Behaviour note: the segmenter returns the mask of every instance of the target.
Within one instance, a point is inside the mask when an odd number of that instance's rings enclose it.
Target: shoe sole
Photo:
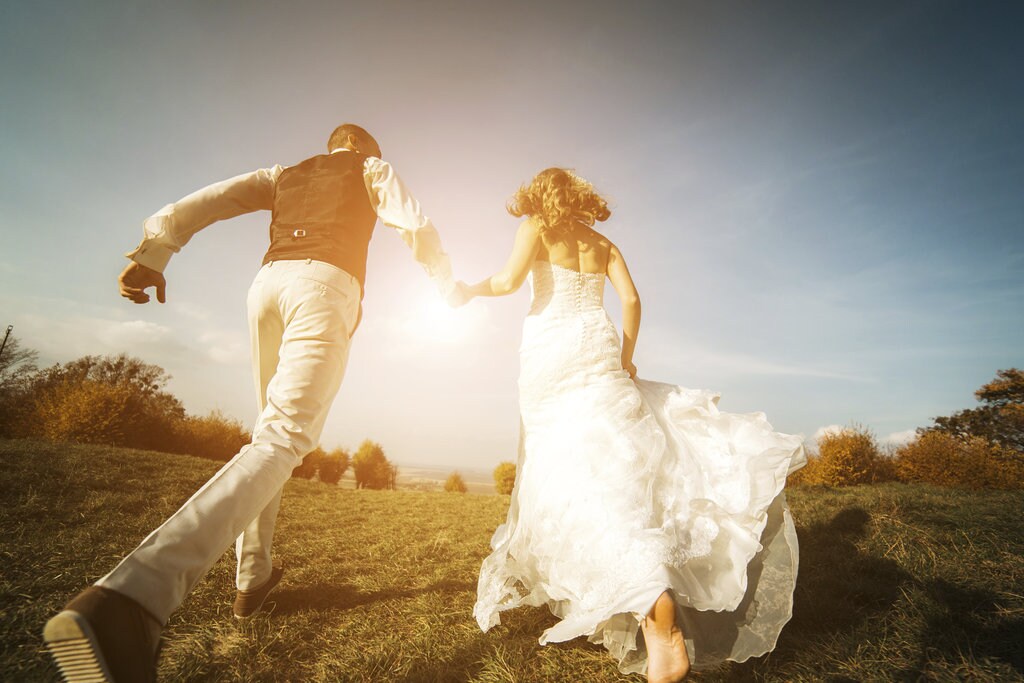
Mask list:
[[[105,661],[96,636],[88,622],[79,613],[65,610],[50,619],[45,625],[43,635],[45,643],[59,670],[65,683],[114,683],[114,679]]]

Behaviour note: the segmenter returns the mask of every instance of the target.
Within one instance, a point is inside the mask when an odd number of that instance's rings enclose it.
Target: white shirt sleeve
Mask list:
[[[443,296],[448,296],[455,287],[450,261],[441,244],[440,237],[432,223],[422,212],[419,202],[412,195],[389,163],[376,157],[368,157],[364,165],[364,178],[369,199],[379,218],[385,225],[397,231],[404,241],[412,248],[414,256],[437,286]]]
[[[178,252],[197,232],[215,222],[258,210],[272,209],[275,186],[283,167],[277,165],[271,168],[261,169],[212,184],[188,195],[176,202],[167,205],[144,221],[144,238],[136,249],[125,254],[133,261],[162,273],[173,253]]]

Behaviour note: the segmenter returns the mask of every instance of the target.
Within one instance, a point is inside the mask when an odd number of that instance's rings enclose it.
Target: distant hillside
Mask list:
[[[471,617],[478,569],[493,529],[505,518],[507,497],[412,491],[360,491],[301,480],[289,481],[280,517],[277,556],[287,564],[283,582],[268,604],[272,611],[241,624],[231,617],[233,562],[229,551],[170,621],[159,673],[163,681],[364,681],[517,683],[642,681],[622,678],[603,649],[581,640],[539,648],[536,638],[554,619],[543,609],[524,609],[504,616],[502,625],[483,635]],[[789,493],[801,543],[800,571],[793,618],[770,656],[701,674],[695,681],[1024,681],[1024,537],[1022,492],[969,492],[900,483],[840,489],[800,488]],[[0,439],[0,681],[54,681],[57,674],[41,649],[41,626],[73,593],[101,576],[217,469],[218,463],[193,457],[102,447]]]
[[[479,470],[463,468],[441,468],[424,465],[406,465],[398,464],[399,470],[397,484],[400,489],[407,488],[423,490],[443,490],[444,482],[452,472],[457,471],[461,474],[467,486],[469,493],[486,494],[495,494],[495,487],[492,473]]]

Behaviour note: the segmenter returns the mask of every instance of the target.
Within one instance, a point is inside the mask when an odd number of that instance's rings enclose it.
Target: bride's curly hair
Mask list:
[[[515,217],[530,216],[542,231],[568,231],[575,222],[590,227],[597,221],[606,221],[611,213],[604,198],[600,196],[589,182],[568,169],[553,167],[542,171],[535,176],[528,186],[522,186],[509,202],[506,209]]]

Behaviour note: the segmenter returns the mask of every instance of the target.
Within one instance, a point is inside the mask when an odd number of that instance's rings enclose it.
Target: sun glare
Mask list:
[[[430,342],[444,344],[455,344],[468,340],[482,327],[487,315],[487,308],[477,301],[457,309],[452,308],[436,296],[424,296],[418,300],[417,304],[405,322],[405,331],[408,336]]]

